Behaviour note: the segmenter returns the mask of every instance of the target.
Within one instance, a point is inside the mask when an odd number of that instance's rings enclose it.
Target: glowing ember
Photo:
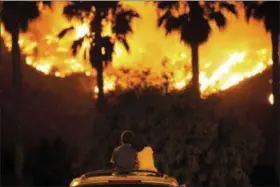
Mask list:
[[[116,89],[116,87],[126,88],[141,84],[144,82],[142,78],[134,75],[136,71],[151,70],[146,77],[145,80],[148,84],[153,85],[163,86],[165,80],[168,80],[168,91],[180,90],[186,87],[191,79],[191,63],[190,48],[182,44],[179,39],[179,35],[176,33],[166,37],[164,29],[158,29],[156,21],[157,16],[154,5],[141,2],[124,2],[140,13],[142,19],[133,21],[133,29],[135,33],[127,38],[131,49],[130,54],[126,52],[123,46],[118,43],[115,46],[112,65],[105,70],[104,75],[104,92],[107,93]],[[243,10],[239,6],[239,19],[230,17],[227,28],[224,32],[219,32],[218,28],[214,28],[208,42],[200,47],[200,86],[203,97],[218,91],[227,89],[245,79],[262,72],[272,64],[271,58],[270,37],[265,31],[262,24],[252,21],[249,26],[244,18]],[[52,9],[40,6],[41,16],[37,19],[30,23],[28,32],[20,34],[19,44],[22,52],[26,58],[26,64],[47,75],[51,75],[62,78],[75,73],[83,73],[87,76],[95,76],[95,72],[88,61],[84,59],[84,55],[89,56],[90,41],[86,40],[78,51],[76,57],[72,57],[71,50],[72,42],[77,39],[89,34],[89,18],[85,18],[82,23],[80,20],[74,20],[70,22],[62,15],[66,2],[53,2]],[[1,23],[1,35],[8,49],[11,50],[11,35],[5,31]],[[63,37],[60,41],[57,36],[60,31],[71,26],[75,27],[73,31]],[[111,35],[110,22],[103,22],[104,28],[102,35]],[[93,93],[98,93],[98,88],[94,85]],[[162,61],[167,58],[166,64],[163,68]],[[123,68],[131,70],[129,72],[123,73]],[[102,54],[106,54],[106,49],[102,47]],[[147,36],[143,37],[143,33],[148,33]],[[168,78],[163,78],[163,72]]]
[[[269,103],[272,105],[274,104],[274,98],[273,94],[270,94],[268,98]]]
[[[37,67],[34,67],[39,71],[45,72],[47,75],[49,73],[51,66],[51,64],[47,63],[44,64],[35,66]]]
[[[91,74],[88,70],[86,73],[86,76],[91,76]]]
[[[183,89],[186,85],[186,82],[183,80],[179,82],[175,82],[175,88],[179,90]]]

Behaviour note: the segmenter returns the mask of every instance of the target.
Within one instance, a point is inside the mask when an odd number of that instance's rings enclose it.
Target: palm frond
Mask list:
[[[81,14],[77,6],[73,4],[69,5],[67,5],[64,9],[63,14],[69,19],[70,19],[77,16],[81,16]]]
[[[167,20],[165,26],[165,30],[166,28],[167,33],[171,33],[173,31],[180,29],[182,23],[181,20],[183,19],[179,19],[182,17],[179,18],[173,17],[172,18]]]
[[[122,43],[126,50],[126,51],[130,52],[130,48],[128,43],[126,39],[127,38],[119,38],[118,40]]]
[[[84,41],[85,37],[83,37],[79,39],[74,41],[72,44],[71,49],[72,47],[72,54],[75,55],[76,55],[78,50],[82,45],[82,44]]]
[[[21,8],[23,12],[22,12],[23,14],[19,16],[20,22],[23,22],[28,23],[28,21],[35,19],[39,16],[39,10],[37,6],[37,2],[20,2],[23,4],[18,6],[24,6],[19,8]],[[25,30],[24,28],[23,30]],[[27,30],[27,27],[26,28]]]
[[[48,6],[50,9],[52,5],[52,1],[44,1],[42,2],[44,6]]]
[[[93,33],[98,33],[97,30],[99,29],[103,30],[100,26],[102,21],[110,18],[111,12],[113,17],[112,30],[115,35],[117,40],[123,44],[125,48],[129,51],[129,47],[128,43],[126,39],[126,35],[132,32],[132,19],[136,18],[140,18],[140,15],[135,11],[131,9],[124,8],[122,4],[118,2],[102,2],[94,1],[80,2],[75,1],[65,7],[63,12],[67,17],[69,19],[75,18],[82,19],[84,14],[94,13],[96,19],[91,20],[90,26],[91,34],[73,42],[72,47],[72,51],[75,56],[77,52],[79,47],[81,47],[83,42],[86,37],[90,37],[93,38]],[[104,37],[100,36],[98,37],[94,37],[94,44],[90,48],[90,52],[89,56],[91,64],[94,68],[99,68],[104,62],[108,63],[112,61],[112,55],[114,51],[114,47],[115,41],[112,41],[112,37]],[[71,27],[66,29],[65,29],[59,33],[58,37],[61,38],[74,28]],[[84,53],[84,58],[87,58],[87,53]]]
[[[219,11],[220,12],[214,12],[210,13],[209,18],[211,20],[215,21],[216,25],[221,29],[225,28],[227,21],[226,23],[226,19],[224,15]]]
[[[255,19],[260,20],[262,20],[268,13],[269,9],[266,8],[266,3],[262,3],[264,4],[259,4],[257,8],[255,8],[252,15]]]
[[[57,36],[59,39],[63,38],[67,33],[75,29],[74,28],[72,25],[71,27],[63,29]]]
[[[257,2],[248,1],[244,1],[243,3],[245,10],[245,15],[248,22],[252,16],[253,18],[253,15],[258,6]]]
[[[106,13],[111,9],[114,10],[118,9],[116,8],[121,4],[117,1],[91,1],[92,6],[93,6],[101,12]]]
[[[68,19],[72,19],[74,17],[83,17],[81,16],[85,13],[89,13],[92,12],[92,9],[94,5],[94,3],[89,1],[79,2],[80,1],[76,1],[72,2],[64,8],[63,13]]]
[[[156,5],[158,9],[165,10],[170,10],[175,7],[178,6],[179,2],[175,1],[158,1],[153,3],[157,4]]]
[[[236,6],[233,4],[231,4],[227,2],[220,2],[219,5],[220,9],[224,9],[228,11],[229,12],[230,12],[235,15],[238,16],[238,11],[237,13]]]
[[[140,15],[136,12],[133,10],[129,10],[121,9],[116,15],[113,27],[113,32],[117,34],[115,35],[122,35],[124,36],[132,32],[132,26],[131,28],[132,20],[135,18],[140,18]]]
[[[31,20],[36,19],[39,15],[39,11],[37,6],[37,2],[10,2],[4,1],[3,4],[3,11],[2,15],[1,15],[6,29],[10,32],[13,28],[13,24],[16,23],[17,23],[22,31],[26,31],[28,27],[28,22]]]
[[[278,20],[279,9],[278,7],[279,3],[277,2],[245,2],[243,3],[246,11],[246,17],[247,21],[249,21],[251,17],[252,18],[258,21],[263,21],[266,31],[271,32],[269,31],[275,30],[273,31],[279,30],[279,18]]]
[[[172,33],[172,31],[180,29],[181,25],[184,22],[182,22],[184,19],[186,15],[186,14],[183,15],[178,18],[173,16],[170,11],[168,11],[158,19],[158,26],[162,26],[163,25],[166,31],[166,34],[168,34]]]
[[[158,18],[158,24],[157,22],[158,27],[162,26],[165,21],[169,18],[171,17],[169,16],[172,16],[170,11],[166,11],[163,15]]]

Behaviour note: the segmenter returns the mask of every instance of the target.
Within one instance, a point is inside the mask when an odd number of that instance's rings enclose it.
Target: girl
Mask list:
[[[143,151],[138,152],[137,156],[138,162],[138,169],[141,170],[146,170],[153,171],[157,172],[157,169],[154,164],[153,151],[151,147],[150,146],[146,146],[141,150]]]
[[[137,138],[136,149],[138,151],[137,156],[137,169],[140,170],[146,170],[153,171],[157,172],[158,171],[154,164],[154,161],[153,152],[152,148],[145,143],[142,136],[140,136]]]

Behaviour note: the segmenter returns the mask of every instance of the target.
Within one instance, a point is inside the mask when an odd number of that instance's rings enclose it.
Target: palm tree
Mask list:
[[[210,22],[214,21],[219,28],[222,29],[227,25],[227,20],[222,11],[227,10],[237,16],[237,12],[234,5],[227,2],[209,2],[181,1],[177,1],[169,2],[164,1],[160,2],[156,2],[157,7],[159,16],[158,21],[158,26],[164,26],[167,35],[175,31],[179,31],[181,40],[183,42],[191,47],[192,57],[192,86],[195,92],[196,96],[200,97],[199,80],[199,46],[208,40],[211,32]]]
[[[273,121],[275,125],[276,129],[278,129],[278,135],[280,132],[280,119],[279,115],[280,113],[279,109],[280,99],[279,78],[279,72],[280,68],[279,63],[279,36],[280,32],[279,25],[280,19],[279,2],[243,2],[246,10],[246,17],[248,22],[252,18],[259,21],[263,21],[266,31],[271,34],[272,50],[272,57],[273,61],[272,70],[272,90],[274,98],[273,111]],[[280,160],[278,164],[278,170],[280,167]],[[280,171],[278,171],[279,179],[280,181]],[[279,140],[278,140],[276,145],[279,145]],[[278,154],[278,159],[280,156],[280,151]],[[278,146],[278,150],[280,150],[279,148]]]
[[[98,99],[98,101],[103,101],[104,97],[103,84],[103,71],[105,66],[109,64],[112,60],[112,55],[114,51],[114,46],[117,40],[123,44],[127,51],[129,51],[129,46],[126,38],[129,33],[132,33],[131,23],[134,18],[139,18],[138,13],[131,9],[125,8],[122,3],[116,1],[112,1],[100,2],[95,1],[91,2],[73,2],[69,5],[64,8],[64,14],[69,18],[78,18],[83,19],[84,14],[81,12],[88,14],[93,13],[94,15],[90,21],[90,33],[87,35],[73,42],[72,49],[73,54],[76,55],[78,48],[82,46],[83,41],[87,38],[91,39],[90,48],[90,55],[89,59],[92,66],[97,72]],[[102,24],[102,21],[111,19],[108,17],[112,17],[112,26],[111,24],[112,35],[108,36],[102,36],[102,32],[104,28]],[[58,35],[61,39],[68,31],[73,30],[73,26],[65,29]]]
[[[21,134],[21,120],[20,122],[21,116],[21,71],[20,54],[20,50],[18,42],[19,36],[20,31],[26,31],[28,28],[28,22],[38,17],[39,15],[39,10],[37,6],[37,2],[11,2],[3,1],[1,9],[1,19],[2,17],[1,23],[3,22],[5,29],[11,34],[12,38],[12,56],[13,78],[13,86],[14,108],[14,116],[15,138],[16,138],[15,143],[15,175],[18,183],[20,183],[22,176],[22,169],[24,160],[23,155],[23,148],[21,144],[22,135]]]

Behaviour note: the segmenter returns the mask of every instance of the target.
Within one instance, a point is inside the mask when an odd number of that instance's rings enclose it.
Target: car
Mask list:
[[[164,174],[158,172],[142,170],[125,171],[107,170],[100,170],[98,171],[90,172],[82,175],[79,177],[72,180],[70,187],[181,187],[186,185],[179,185],[176,179]]]

